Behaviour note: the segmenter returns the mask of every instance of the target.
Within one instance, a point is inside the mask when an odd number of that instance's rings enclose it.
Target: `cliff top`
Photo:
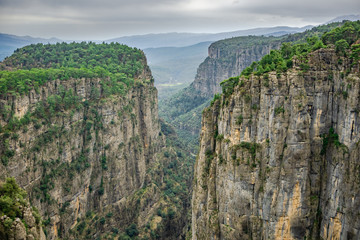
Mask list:
[[[271,50],[269,54],[265,55],[260,61],[254,62],[248,67],[243,70],[240,76],[248,78],[253,74],[260,76],[259,75],[267,74],[268,72],[275,71],[279,74],[286,71],[293,66],[295,60],[301,71],[305,71],[309,69],[308,58],[309,53],[322,48],[335,47],[336,53],[343,56],[349,56],[354,61],[358,61],[360,58],[359,54],[360,52],[360,44],[357,43],[360,36],[360,21],[355,22],[347,22],[342,26],[334,29],[322,35],[321,38],[315,35],[307,38],[306,43],[300,43],[292,45],[291,43],[283,43],[280,50]],[[223,92],[226,96],[231,94],[235,86],[239,84],[239,77],[233,77],[221,82]]]
[[[28,93],[30,89],[35,89],[49,81],[57,79],[63,80],[67,80],[71,78],[106,78],[110,80],[109,85],[111,93],[124,93],[124,90],[133,84],[135,78],[142,74],[149,76],[149,71],[144,53],[140,50],[116,43],[104,44],[99,44],[82,42],[80,43],[34,44],[16,50],[13,55],[5,59],[0,65],[0,95],[11,94],[21,94]]]
[[[300,33],[290,34],[283,36],[278,37],[270,36],[245,36],[235,37],[227,39],[222,40],[212,43],[209,49],[219,49],[222,51],[227,51],[232,52],[236,49],[249,47],[260,44],[266,44],[279,41],[284,42],[304,42],[307,38],[315,35],[318,36],[330,31],[335,28],[341,26],[348,21],[344,21],[342,22],[338,22],[332,23],[325,25],[318,26]]]

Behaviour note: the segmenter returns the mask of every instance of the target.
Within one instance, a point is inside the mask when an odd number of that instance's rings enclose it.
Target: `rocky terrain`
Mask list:
[[[267,44],[261,45],[262,38],[248,37],[249,42],[245,43],[232,39],[216,43],[210,47],[204,79],[193,85],[174,98],[178,116],[191,113],[182,119],[173,119],[177,127],[187,131],[181,132],[159,118],[157,91],[143,52],[120,44],[70,43],[31,45],[17,50],[0,65],[0,238],[8,239],[245,239],[360,239],[360,166],[359,157],[360,39],[360,22],[347,22],[340,28],[320,27],[303,35],[289,35],[286,41],[296,41],[300,44],[280,43],[278,38],[268,38]],[[202,111],[202,119],[200,147],[193,173],[194,151],[196,131],[195,123]],[[220,91],[214,84],[221,78],[232,74],[241,74],[220,82],[222,94],[216,94],[210,101],[210,94]],[[233,70],[244,68],[241,73]],[[269,53],[260,59],[260,55]]]
[[[201,96],[208,98],[212,98],[214,94],[221,92],[220,82],[231,77],[237,76],[254,61],[258,61],[265,55],[269,53],[271,49],[278,49],[281,45],[280,36],[279,38],[269,37],[262,37],[250,36],[248,37],[241,37],[219,41],[212,44],[208,49],[208,56],[198,68],[196,77],[191,86],[201,94]]]
[[[174,177],[172,168],[176,166],[177,174],[183,174],[182,169],[191,170],[184,159],[188,154],[174,144],[170,145],[171,137],[171,127],[166,127],[166,123],[160,124],[157,107],[157,91],[153,84],[153,79],[143,54],[141,60],[143,69],[138,72],[124,94],[105,94],[108,78],[93,78],[81,77],[64,80],[57,79],[49,81],[35,89],[30,89],[28,94],[18,95],[3,94],[1,98],[1,108],[7,111],[2,112],[1,157],[0,174],[3,178],[7,176],[15,177],[18,184],[28,192],[32,205],[37,207],[43,217],[47,239],[67,238],[72,239],[84,238],[103,239],[117,237],[157,237],[176,239],[186,233],[186,215],[181,214],[189,204],[189,197],[184,197],[188,187],[186,180],[191,183],[192,174],[187,174],[169,182],[169,178]],[[176,226],[169,230],[168,224]]]
[[[360,239],[360,207],[359,116],[359,94],[360,82],[358,53],[354,46],[351,58],[349,52],[339,54],[339,48],[321,48],[310,53],[305,59],[294,57],[293,66],[284,72],[271,71],[265,74],[253,74],[228,81],[235,81],[235,85],[213,101],[211,106],[204,110],[201,131],[200,150],[195,167],[195,175],[192,205],[192,235],[194,239]]]
[[[208,105],[214,94],[221,93],[221,89],[220,84],[223,80],[240,75],[241,72],[253,62],[259,60],[273,49],[279,49],[283,42],[306,42],[307,37],[323,35],[322,34],[344,23],[333,23],[331,24],[315,27],[302,33],[291,34],[284,36],[277,37],[267,36],[248,36],[229,38],[212,43],[208,49],[208,57],[199,65],[194,81],[186,88],[173,95],[172,97],[159,103],[159,112],[160,116],[177,128],[179,136],[194,144],[196,147],[198,144],[198,138],[200,131],[200,122],[202,109]]]

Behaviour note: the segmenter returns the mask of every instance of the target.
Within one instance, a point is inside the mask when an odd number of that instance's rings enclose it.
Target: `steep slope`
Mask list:
[[[230,78],[222,83],[223,94],[214,98],[211,106],[204,110],[199,155],[196,161],[192,205],[192,239],[360,239],[360,163],[359,158],[360,124],[359,120],[360,80],[359,70],[360,50],[360,22],[348,24],[323,36],[322,41],[317,40],[272,52],[243,72],[243,77]],[[329,48],[323,48],[326,43]]]
[[[13,176],[17,181],[29,194],[32,205],[36,206],[45,220],[46,232],[49,239],[64,238],[75,239],[84,238],[141,237],[177,239],[185,234],[187,216],[181,213],[187,211],[189,204],[188,188],[191,182],[191,166],[187,164],[188,154],[168,138],[164,134],[172,135],[170,130],[160,125],[157,109],[157,91],[143,52],[118,44],[70,43],[52,45],[32,45],[18,50],[2,64],[1,79],[1,157],[0,172],[2,177]],[[169,225],[176,226],[170,229]]]
[[[240,73],[254,61],[258,61],[265,55],[269,53],[271,49],[279,49],[283,42],[306,42],[307,37],[316,36],[320,36],[324,33],[345,23],[334,23],[326,25],[315,27],[302,33],[292,34],[281,37],[250,36],[244,37],[238,37],[222,40],[211,44],[208,51],[208,56],[198,68],[195,79],[190,86],[180,91],[169,99],[159,102],[159,113],[162,118],[171,123],[177,128],[182,130],[178,134],[192,136],[192,141],[196,142],[200,129],[200,115],[193,114],[192,110],[198,107],[206,102],[210,102],[214,94],[221,92],[220,82],[228,78],[240,75]],[[188,125],[184,129],[182,125]],[[189,126],[188,122],[193,123]]]
[[[254,61],[258,61],[273,49],[279,49],[283,42],[305,42],[307,38],[316,35],[320,35],[340,25],[340,23],[334,23],[326,25],[315,27],[302,33],[292,34],[281,37],[270,37],[256,36],[240,37],[218,41],[209,46],[208,56],[203,63],[199,66],[197,74],[193,83],[192,84],[193,88],[201,93],[201,95],[208,98],[212,98],[214,94],[221,92],[220,83],[222,80],[237,76]]]

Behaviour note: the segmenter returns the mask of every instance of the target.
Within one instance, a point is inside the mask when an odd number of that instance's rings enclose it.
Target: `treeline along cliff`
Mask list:
[[[272,51],[258,62],[245,69],[239,77],[231,78],[222,82],[222,95],[216,95],[211,104],[203,113],[199,156],[196,161],[192,205],[192,239],[360,239],[360,124],[359,120],[360,84],[359,67],[360,54],[360,22],[348,22],[343,27],[335,29],[325,34],[321,38],[313,37],[303,44],[284,44],[280,49]]]
[[[188,142],[192,143],[197,148],[201,122],[201,113],[203,109],[209,105],[210,101],[214,95],[221,92],[220,82],[231,77],[237,76],[247,67],[251,65],[253,61],[258,61],[273,49],[279,49],[283,43],[295,43],[306,42],[307,37],[319,36],[335,28],[344,24],[339,22],[318,26],[304,32],[277,37],[269,36],[248,36],[236,37],[222,40],[212,43],[208,50],[208,56],[199,66],[194,80],[191,85],[175,94],[169,100],[159,102],[159,115],[176,127],[179,135]]]
[[[187,163],[188,153],[178,143],[171,127],[158,120],[157,91],[143,52],[120,44],[97,44],[84,42],[78,43],[49,45],[37,44],[19,49],[1,64],[0,79],[1,132],[0,137],[0,174],[2,182],[7,177],[14,177],[19,185],[27,191],[31,204],[39,209],[47,239],[95,239],[162,238],[175,239],[183,237],[186,232],[187,210],[190,205],[188,190],[192,178],[191,165]],[[5,235],[11,231],[11,222],[4,227]]]

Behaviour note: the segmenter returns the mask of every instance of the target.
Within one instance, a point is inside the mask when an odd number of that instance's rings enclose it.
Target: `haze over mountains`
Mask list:
[[[177,91],[185,87],[194,79],[198,65],[207,57],[208,52],[207,48],[213,42],[223,39],[239,36],[244,36],[253,35],[258,36],[262,35],[267,36],[280,36],[288,34],[302,32],[314,26],[297,27],[280,26],[267,28],[256,28],[229,32],[215,33],[164,33],[126,36],[103,41],[107,43],[114,42],[118,42],[133,47],[143,49],[147,57],[149,65],[152,70],[155,80],[155,84],[159,91],[159,100],[170,96]],[[27,36],[18,36],[0,33],[0,61],[9,56],[18,48],[35,43],[42,43],[71,42],[71,40],[64,40],[56,38],[44,39],[46,38],[38,38]],[[360,15],[347,15],[337,17],[327,22],[327,23],[345,20],[356,20],[360,19]],[[99,39],[97,42],[103,42]]]
[[[239,4],[251,6],[251,2],[227,1],[179,0],[171,3],[176,10],[182,9],[191,25],[176,22],[185,27],[193,26],[191,15],[201,16],[211,31],[223,31],[227,28],[215,28],[214,21],[236,26],[226,30],[241,29],[240,19],[254,27],[262,20],[270,27],[223,33],[170,33],[130,36],[116,41],[83,41],[85,14],[62,18],[75,23],[64,32],[50,18],[42,19],[40,12],[55,15],[61,4],[72,6],[70,13],[91,11],[102,13],[100,6],[63,1],[48,8],[56,11],[44,11],[45,0],[30,3],[38,10],[30,16],[49,26],[52,31],[42,30],[45,43],[52,41],[54,36],[77,41],[52,44],[32,44],[18,49],[0,63],[0,239],[22,240],[27,239],[109,239],[223,240],[244,239],[360,239],[360,38],[360,21],[343,21],[320,25],[335,14],[346,14],[340,8],[360,9],[360,2],[354,4],[323,2],[295,2],[286,7],[287,1],[255,3],[257,11],[265,11],[264,18],[241,14]],[[162,27],[172,21],[167,16],[156,15],[156,8],[175,16],[169,9],[170,2],[121,2],[110,0],[97,3],[106,6],[106,22],[97,15],[88,14],[93,24],[91,39],[100,38],[109,39],[119,35],[104,35],[95,23],[100,23],[110,31],[126,33],[126,25],[138,31],[131,33],[183,31],[176,28],[155,30],[132,23],[131,14],[140,23]],[[8,19],[7,33],[37,35],[35,24],[26,25],[28,17],[5,9],[5,1],[2,5],[0,19]],[[295,20],[300,16],[302,23],[297,25],[276,13],[280,11]],[[12,32],[11,21],[20,16],[22,24]],[[325,13],[330,17],[317,21],[305,20]],[[144,22],[149,11],[157,20]],[[110,10],[125,20],[122,24],[113,17]],[[278,17],[283,20],[274,24],[270,17]],[[302,28],[277,27],[280,23]],[[209,7],[222,14],[216,17]],[[4,17],[8,11],[12,18]],[[10,40],[9,47],[17,43]],[[210,40],[220,35],[220,40]],[[154,12],[145,4],[152,5]],[[185,7],[177,4],[186,2]],[[206,41],[200,40],[207,34]]]
[[[275,36],[291,33],[301,32],[311,28],[313,26],[306,26],[301,28],[293,27],[281,26],[276,27],[266,28],[256,28],[252,29],[229,32],[217,33],[167,33],[155,34],[139,35],[122,37],[109,40],[105,42],[116,42],[123,43],[130,46],[139,48],[143,49],[153,47],[181,47],[186,46],[193,45],[200,42],[212,41],[239,36],[256,35],[277,35]]]
[[[306,26],[301,28],[281,26],[282,27],[260,28],[211,34],[209,33],[171,33],[151,34],[121,37],[115,39],[105,40],[106,43],[117,42],[133,47],[143,49],[147,56],[148,61],[153,73],[155,80],[155,84],[159,91],[159,99],[169,96],[188,85],[193,79],[196,73],[197,66],[206,58],[208,46],[213,42],[222,39],[239,36],[256,35],[272,35],[277,36],[304,31],[312,26]],[[60,39],[54,38],[49,39],[28,37],[23,37],[5,34],[0,34],[0,60],[3,60],[6,56],[10,56],[15,49],[34,43],[55,43],[65,41]]]
[[[281,26],[282,27],[262,28],[258,28],[231,32],[217,33],[164,33],[140,35],[128,36],[106,40],[103,41],[107,43],[114,42],[118,42],[133,47],[144,49],[148,48],[171,47],[183,47],[193,45],[202,42],[211,42],[226,38],[238,36],[257,35],[282,35],[290,33],[301,32],[312,27],[313,26],[306,26],[301,28]],[[46,38],[38,38],[27,36],[19,36],[0,33],[0,48],[2,56],[9,56],[16,48],[35,43],[43,43],[70,42],[73,40],[64,40],[56,38],[44,39]],[[102,42],[102,40],[97,40],[94,42]]]
[[[15,50],[18,48],[31,44],[38,43],[51,43],[62,42],[63,40],[56,38],[44,39],[46,38],[37,38],[29,36],[19,36],[7,34],[0,33],[0,61],[2,61],[5,57],[10,56],[13,52]]]

